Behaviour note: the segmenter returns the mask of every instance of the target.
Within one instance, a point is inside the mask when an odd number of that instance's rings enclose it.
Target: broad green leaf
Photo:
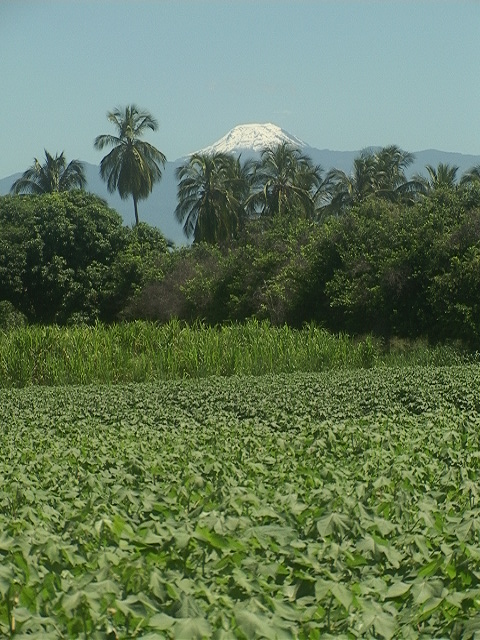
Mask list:
[[[378,604],[372,601],[370,602],[364,601],[362,607],[364,610],[361,617],[361,621],[358,629],[363,635],[373,628],[380,637],[389,640],[395,635],[397,625],[395,617],[389,613],[382,610]]]
[[[63,596],[62,601],[62,605],[63,609],[67,615],[72,616],[73,612],[77,609],[84,600],[85,599],[85,595],[83,591],[78,591],[75,593]]]
[[[396,619],[391,615],[385,612],[377,615],[373,621],[373,625],[377,634],[387,640],[389,640],[394,637],[397,629]]]
[[[401,581],[397,581],[390,586],[387,591],[385,595],[385,599],[393,599],[401,597],[408,593],[412,586],[412,584],[408,584]]]
[[[173,531],[173,536],[177,547],[181,550],[185,549],[189,544],[192,537],[189,533],[177,529]]]
[[[0,565],[0,593],[3,597],[8,593],[14,577],[14,572],[12,566],[4,566]]]
[[[9,536],[4,530],[0,534],[0,551],[10,551],[13,547],[15,541],[13,537]]]
[[[276,640],[276,635],[275,631],[272,627],[270,618],[267,616],[257,614],[246,609],[235,607],[235,619],[238,626],[247,638],[266,638],[270,640]]]
[[[330,592],[347,611],[349,609],[353,601],[353,596],[349,589],[344,585],[340,583],[334,583],[331,585]]]
[[[219,534],[202,527],[197,526],[197,527],[193,536],[196,539],[209,544],[214,548],[221,550],[240,550],[244,548],[242,544],[236,540],[234,538],[220,535]]]
[[[423,581],[418,583],[414,583],[412,586],[412,594],[415,605],[421,605],[434,595],[435,591],[435,587],[428,581]]]
[[[251,579],[245,571],[235,567],[232,572],[232,576],[237,584],[244,589],[246,593],[251,594],[254,590],[253,580]]]
[[[348,529],[350,525],[350,520],[345,514],[333,512],[317,520],[316,525],[319,534],[323,537],[327,537],[332,534],[337,532],[342,533]]]
[[[149,579],[149,590],[152,594],[158,598],[163,601],[166,596],[166,591],[164,583],[164,578],[162,573],[156,568],[152,568]]]
[[[426,600],[423,604],[421,611],[422,611],[422,618],[426,614],[430,614],[436,609],[440,606],[444,599],[445,598],[439,597],[431,597]]]
[[[272,598],[270,601],[270,604],[273,609],[274,613],[281,617],[283,619],[293,621],[298,621],[299,616],[298,609],[291,604],[285,602],[276,598]]]
[[[248,532],[254,535],[259,541],[266,542],[270,539],[273,539],[281,545],[286,545],[296,537],[295,531],[290,526],[270,525],[263,525],[261,526],[255,526],[248,530]]]
[[[193,597],[189,595],[184,595],[183,592],[180,596],[180,600],[171,608],[175,618],[197,618],[201,616],[202,612],[198,602]]]
[[[381,534],[383,536],[387,536],[391,534],[391,533],[397,529],[396,525],[389,521],[383,518],[376,516],[373,520],[374,524]]]
[[[177,621],[173,629],[174,638],[181,640],[187,639],[197,640],[201,640],[204,638],[211,638],[212,634],[212,629],[208,621],[200,617],[188,618]]]
[[[166,630],[172,628],[176,621],[176,619],[164,613],[160,613],[152,616],[148,621],[148,627],[160,630]]]

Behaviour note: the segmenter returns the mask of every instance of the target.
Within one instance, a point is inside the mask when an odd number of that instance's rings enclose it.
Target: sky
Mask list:
[[[29,0],[0,0],[0,178],[23,171],[47,150],[51,153],[64,151],[68,161],[76,158],[97,165],[105,153],[94,150],[93,141],[99,133],[116,133],[107,119],[107,112],[133,103],[150,112],[159,122],[159,129],[145,137],[172,161],[215,142],[237,124],[273,122],[318,149],[351,150],[394,144],[412,152],[431,148],[480,156],[480,0]]]

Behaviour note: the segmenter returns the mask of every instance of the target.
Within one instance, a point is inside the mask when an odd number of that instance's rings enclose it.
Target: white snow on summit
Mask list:
[[[239,125],[235,127],[215,143],[197,152],[197,153],[210,154],[219,152],[226,153],[240,153],[245,150],[252,151],[257,153],[262,151],[265,147],[274,147],[285,142],[297,148],[303,149],[310,146],[298,138],[290,134],[274,124],[267,123],[265,124],[249,124]]]

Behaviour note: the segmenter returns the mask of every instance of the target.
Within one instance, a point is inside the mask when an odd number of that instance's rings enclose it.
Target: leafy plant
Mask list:
[[[480,523],[478,435],[480,424],[479,365],[451,367],[381,368],[191,380],[110,386],[40,387],[0,390],[0,632],[4,638],[249,638],[475,638],[480,610]]]

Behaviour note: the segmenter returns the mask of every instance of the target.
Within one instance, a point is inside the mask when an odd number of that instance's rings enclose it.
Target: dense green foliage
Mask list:
[[[0,390],[0,636],[7,638],[77,639],[244,638],[333,638],[472,639],[480,630],[479,484],[480,372],[478,366],[380,369],[257,377],[236,377],[142,385],[67,387]]]
[[[375,365],[402,366],[415,364],[432,365],[460,364],[468,361],[466,355],[457,350],[445,346],[433,348],[420,344],[405,349],[402,345],[386,354],[380,344],[369,339],[354,341],[345,335],[335,336],[312,325],[300,330],[271,326],[266,322],[253,322],[216,327],[198,324],[191,327],[175,320],[163,325],[141,322],[107,326],[37,327],[21,327],[0,334],[0,387],[18,387],[30,385],[103,384],[203,377],[215,375],[256,375],[300,371],[320,371],[332,369],[371,367]]]
[[[199,317],[212,324],[229,321],[241,321],[251,316],[278,324],[297,326],[313,321],[334,332],[343,331],[353,334],[374,333],[388,341],[393,335],[413,339],[425,335],[432,341],[459,340],[478,350],[480,343],[480,307],[477,293],[480,289],[480,191],[471,187],[464,190],[439,190],[412,206],[389,202],[381,198],[370,197],[339,217],[329,217],[322,224],[281,216],[249,222],[236,243],[223,250],[215,246],[199,245],[170,255],[163,280],[149,284],[125,309],[124,317],[166,320],[172,315],[190,321]]]
[[[179,183],[176,216],[194,242],[191,247],[169,251],[160,232],[139,223],[133,230],[121,226],[120,218],[93,196],[76,192],[30,197],[0,198],[0,298],[33,323],[70,323],[143,319],[167,322],[173,318],[212,325],[257,319],[297,327],[313,323],[330,331],[355,335],[374,334],[389,343],[392,337],[461,343],[473,350],[480,348],[480,186],[478,166],[457,180],[456,166],[427,167],[430,178],[405,177],[413,156],[395,146],[360,154],[350,175],[332,170],[326,175],[297,150],[281,144],[277,149],[265,149],[258,161],[243,162],[225,154],[192,156],[177,172]],[[114,151],[104,159],[112,190],[121,186],[124,196],[130,193],[128,153],[133,153],[142,130],[156,127],[155,119],[132,108],[110,114],[119,136],[98,136],[96,145],[115,144]],[[146,176],[136,196],[145,197],[160,172]],[[0,324],[19,316],[4,314]]]
[[[222,153],[208,155],[196,153],[192,155],[186,163],[177,169],[176,174],[178,181],[178,205],[175,211],[176,219],[183,225],[184,233],[195,242],[225,243],[231,240],[236,234],[243,221],[243,202],[248,189],[241,174],[240,162],[231,155]]]
[[[64,323],[71,321],[113,320],[131,294],[148,279],[159,276],[158,269],[153,270],[154,258],[166,252],[166,243],[159,231],[144,226],[131,230],[123,226],[120,215],[95,196],[78,190],[39,196],[7,196],[0,199],[0,300],[8,301],[32,323]]]
[[[283,143],[274,148],[267,148],[262,151],[260,161],[256,164],[252,198],[262,216],[289,215],[311,219],[315,218],[315,195],[321,183],[322,170],[320,166],[314,166],[310,158],[288,144]]]
[[[345,212],[353,205],[361,203],[367,198],[373,196],[392,202],[401,202],[409,204],[413,201],[416,193],[423,190],[423,183],[417,178],[409,180],[406,175],[406,170],[414,160],[413,154],[405,151],[395,145],[391,145],[375,151],[371,149],[363,151],[355,160],[350,174],[334,169],[329,172],[328,180],[330,196],[325,208],[330,212],[339,213]]]

